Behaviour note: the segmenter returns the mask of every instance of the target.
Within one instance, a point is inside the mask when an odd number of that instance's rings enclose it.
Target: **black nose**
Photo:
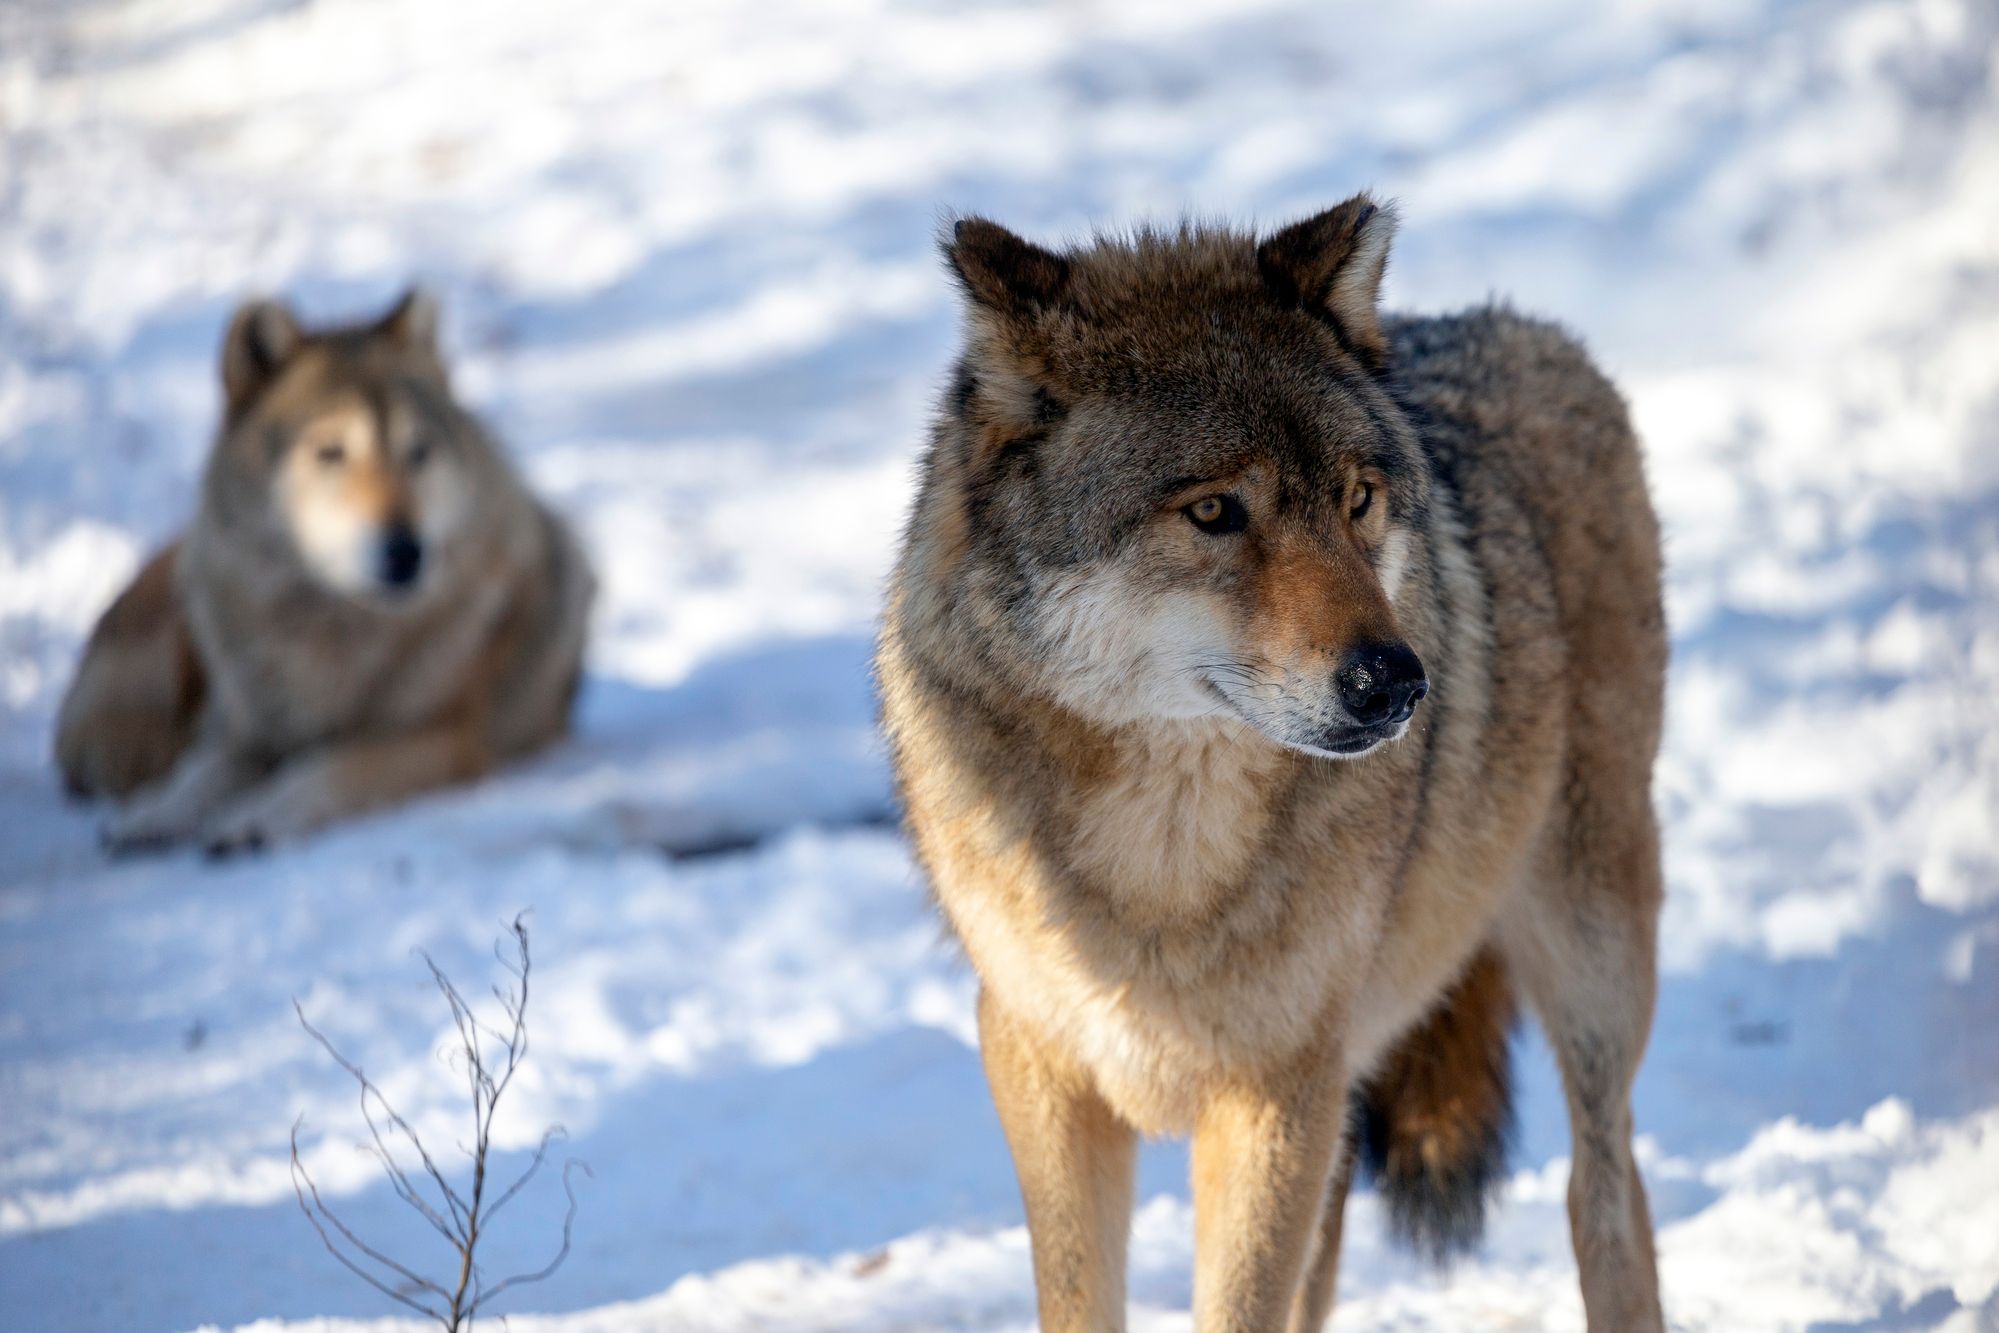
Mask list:
[[[1363,644],[1350,652],[1334,677],[1345,709],[1356,724],[1369,727],[1391,725],[1407,720],[1429,688],[1420,659],[1405,645],[1399,644]]]
[[[406,527],[399,526],[389,530],[383,539],[380,552],[380,576],[384,584],[393,587],[406,587],[416,579],[422,564],[422,547],[414,532]]]

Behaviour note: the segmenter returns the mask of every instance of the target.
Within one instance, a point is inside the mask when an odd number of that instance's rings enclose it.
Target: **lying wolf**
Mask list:
[[[1476,1239],[1509,1122],[1507,1037],[1517,990],[1541,1019],[1561,1064],[1575,1135],[1569,1214],[1592,1333],[1661,1329],[1652,1235],[1632,1148],[1631,1088],[1651,1023],[1661,871],[1650,789],[1666,665],[1657,528],[1624,404],[1578,346],[1556,329],[1494,308],[1434,319],[1383,319],[1376,303],[1394,220],[1363,195],[1260,241],[1226,228],[1141,232],[1057,254],[979,218],[959,222],[944,248],[966,295],[966,348],[927,452],[878,652],[885,721],[912,838],[948,920],[979,973],[982,1054],[1025,1197],[1043,1330],[1121,1329],[1135,1134],[1192,1133],[1196,1323],[1206,1333],[1319,1329],[1332,1305],[1343,1205],[1358,1154],[1371,1160],[1400,1231],[1440,1255]]]
[[[77,793],[131,798],[106,830],[114,849],[195,840],[217,851],[300,835],[341,817],[476,777],[563,734],[576,688],[594,579],[569,530],[530,495],[493,440],[454,399],[437,349],[434,306],[414,292],[376,324],[306,332],[283,306],[254,302],[235,315],[222,352],[225,411],[191,529],[152,559],[97,624],[59,715],[55,753],[68,785]]]

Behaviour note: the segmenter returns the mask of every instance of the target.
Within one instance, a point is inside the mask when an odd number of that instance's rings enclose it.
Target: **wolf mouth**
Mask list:
[[[1387,743],[1400,739],[1407,730],[1407,718],[1381,727],[1349,726],[1335,731],[1328,731],[1309,741],[1293,739],[1279,735],[1253,718],[1212,678],[1203,673],[1201,682],[1229,715],[1275,743],[1315,756],[1342,759],[1359,758]]]
[[[1396,738],[1397,729],[1358,729],[1342,733],[1336,737],[1328,737],[1316,742],[1309,748],[1344,758],[1358,757]]]

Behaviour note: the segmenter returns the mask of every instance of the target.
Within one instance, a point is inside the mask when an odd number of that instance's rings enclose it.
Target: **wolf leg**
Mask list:
[[[1135,1134],[1101,1098],[1086,1073],[1009,1015],[986,992],[979,1003],[981,1053],[994,1099],[1011,1149],[1027,1215],[1042,1333],[1121,1333],[1125,1326],[1125,1262],[1134,1187]]]
[[[207,738],[190,749],[163,780],[142,791],[107,821],[103,835],[106,846],[115,852],[132,852],[192,838],[215,809],[259,779],[263,766],[238,754],[221,741]]]
[[[453,724],[394,737],[345,742],[306,754],[284,764],[268,779],[227,804],[206,821],[199,833],[211,851],[220,853],[303,836],[341,818],[400,802],[424,791],[472,779],[487,769],[479,750],[462,727]]]
[[[1325,1326],[1335,1303],[1344,1211],[1355,1168],[1356,1153],[1349,1137],[1333,1173],[1303,1282],[1293,1307],[1289,1328],[1291,1333],[1319,1333]]]
[[[1656,987],[1655,936],[1660,877],[1657,841],[1649,805],[1640,797],[1617,830],[1595,829],[1588,838],[1571,836],[1575,851],[1525,895],[1505,925],[1503,945],[1510,968],[1539,1016],[1560,1064],[1572,1127],[1573,1157],[1568,1201],[1573,1243],[1590,1333],[1655,1333],[1662,1328],[1652,1229],[1643,1186],[1633,1157],[1631,1089],[1648,1036]]]
[[[1314,1052],[1289,1067],[1220,1089],[1200,1110],[1193,1138],[1192,1166],[1195,1213],[1195,1325],[1204,1333],[1263,1333],[1284,1327],[1296,1307],[1308,1247],[1321,1223],[1344,1135],[1346,1091],[1341,1061],[1332,1053]]]

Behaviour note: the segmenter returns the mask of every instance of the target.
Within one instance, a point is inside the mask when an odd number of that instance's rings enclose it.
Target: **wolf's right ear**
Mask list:
[[[225,337],[220,361],[228,416],[235,417],[271,382],[304,341],[301,327],[289,308],[275,301],[258,300],[245,303],[236,311]]]
[[[959,219],[941,244],[946,258],[974,302],[1001,314],[1030,314],[1059,300],[1069,282],[1070,266],[1066,259],[1025,240],[1000,225],[978,216]]]

